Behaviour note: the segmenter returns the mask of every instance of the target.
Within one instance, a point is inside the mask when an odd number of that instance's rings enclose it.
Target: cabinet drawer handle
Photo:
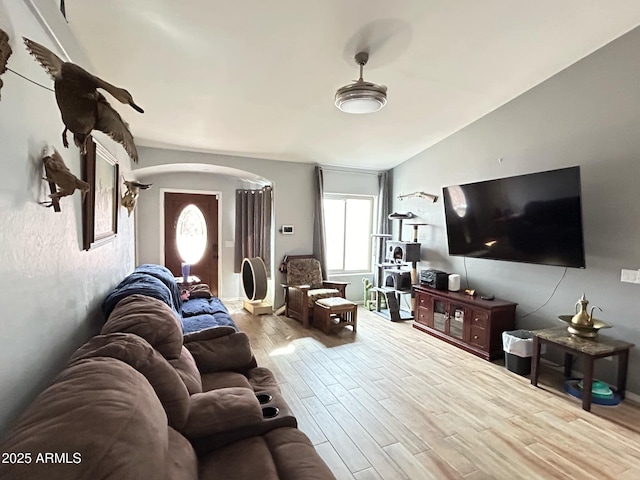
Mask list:
[[[479,338],[478,335],[474,335],[474,340],[477,340]]]

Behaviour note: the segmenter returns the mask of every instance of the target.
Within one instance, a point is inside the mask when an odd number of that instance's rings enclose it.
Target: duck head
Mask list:
[[[115,92],[111,92],[115,98],[119,101],[124,104],[128,104],[137,111],[144,114],[144,110],[135,103],[131,94],[125,89],[120,88],[116,88]]]

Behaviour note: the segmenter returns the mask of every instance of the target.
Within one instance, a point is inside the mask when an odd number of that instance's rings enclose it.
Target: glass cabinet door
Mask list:
[[[439,300],[434,300],[433,319],[433,327],[438,330],[445,332],[447,331],[447,321],[448,317],[447,308],[447,303],[443,301]]]
[[[459,339],[463,339],[464,333],[464,321],[465,311],[463,307],[459,306],[451,305],[449,315],[449,335]]]

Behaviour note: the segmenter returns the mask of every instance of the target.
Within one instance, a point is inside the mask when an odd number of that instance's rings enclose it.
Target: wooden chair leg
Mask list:
[[[351,315],[352,315],[353,324],[352,329],[353,327],[353,332],[356,333],[357,329],[357,305],[353,310]]]
[[[308,297],[305,293],[303,300],[303,303],[301,307],[301,322],[304,328],[310,328],[309,313]]]

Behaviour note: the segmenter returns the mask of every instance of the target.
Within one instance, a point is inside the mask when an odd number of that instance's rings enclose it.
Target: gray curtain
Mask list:
[[[240,274],[243,258],[261,257],[264,262],[269,276],[271,269],[271,241],[272,219],[272,188],[268,186],[261,189],[253,190],[236,190],[236,223],[235,246],[234,271]]]
[[[314,187],[315,204],[314,215],[313,251],[314,257],[319,260],[321,266],[323,278],[325,281],[327,278],[326,247],[326,242],[323,201],[323,172],[320,166],[315,166]]]
[[[388,217],[390,210],[390,196],[389,192],[390,188],[390,179],[389,171],[385,171],[378,174],[378,192],[376,224],[376,234],[390,234],[390,221]],[[385,238],[379,238],[373,242],[374,246],[374,264],[384,263],[384,254]],[[376,284],[378,284],[378,279],[379,271],[374,268]]]
[[[390,210],[389,205],[390,201],[389,188],[389,171],[385,171],[378,174],[378,206],[376,227],[377,229],[376,234],[386,234],[390,233],[388,216]]]

